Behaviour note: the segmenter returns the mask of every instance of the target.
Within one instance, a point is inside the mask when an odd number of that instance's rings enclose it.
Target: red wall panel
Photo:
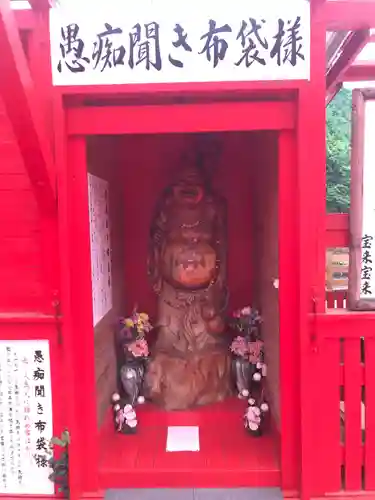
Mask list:
[[[38,311],[42,313],[46,306],[45,288],[43,283],[40,217],[34,195],[19,152],[10,123],[6,115],[1,100],[0,102],[0,284],[0,312]]]
[[[267,387],[273,413],[277,426],[280,422],[280,347],[279,324],[279,292],[274,286],[274,280],[279,278],[279,229],[278,225],[279,213],[278,186],[278,155],[277,134],[272,133],[258,134],[257,165],[256,173],[254,177],[254,246],[255,254],[254,277],[257,305],[260,309],[263,317],[262,333],[265,344],[267,370]]]

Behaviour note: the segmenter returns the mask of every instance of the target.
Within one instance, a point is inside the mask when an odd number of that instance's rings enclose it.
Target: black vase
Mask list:
[[[123,390],[127,404],[129,404],[134,407],[138,403],[141,398],[144,402],[143,387],[145,372],[145,360],[142,358],[128,358],[122,366],[120,372],[120,377]]]
[[[235,386],[239,397],[243,399],[248,399],[250,392],[250,387],[252,372],[252,366],[248,360],[240,356],[234,356],[232,360],[232,370]]]

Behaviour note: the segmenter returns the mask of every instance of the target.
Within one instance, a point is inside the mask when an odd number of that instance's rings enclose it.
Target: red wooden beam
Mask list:
[[[362,1],[342,0],[327,0],[317,14],[323,16],[327,31],[352,30],[358,30],[375,27],[375,2],[363,0]]]
[[[361,61],[355,62],[345,71],[344,81],[368,81],[375,80],[375,60],[373,61]]]
[[[167,105],[137,106],[107,106],[97,107],[93,106],[69,109],[67,113],[67,133],[73,135],[92,135],[101,134],[116,135],[146,133],[186,133],[194,131],[205,132],[210,131],[249,130],[279,130],[294,129],[296,120],[295,107],[291,102],[222,102]]]
[[[332,61],[336,61],[338,51],[340,50],[344,43],[350,33],[349,31],[340,31],[338,32],[334,32],[326,44],[326,67],[329,69],[332,65]]]
[[[342,82],[339,82],[328,91],[327,90],[326,99],[326,106],[332,101],[343,86]]]
[[[349,214],[347,213],[330,213],[326,215],[326,230],[329,231],[343,231],[347,233],[349,233]]]
[[[20,39],[14,14],[10,6],[10,0],[0,0],[0,45],[2,49],[2,54],[0,58],[0,94],[3,100],[7,114],[13,126],[14,133],[37,199],[40,208],[48,213],[55,213],[56,205],[54,189],[55,185],[52,174],[53,162],[52,154],[45,130],[43,128],[43,119],[26,58]]]
[[[343,80],[346,71],[355,60],[358,55],[366,44],[370,36],[370,29],[365,29],[350,34],[340,50],[341,54],[335,64],[330,69],[326,77],[326,83],[327,91],[330,92]]]
[[[346,309],[330,309],[326,313],[312,314],[309,317],[311,332],[314,336],[314,333],[319,340],[325,339],[358,338],[358,336],[369,338],[374,338],[374,330],[375,312],[364,312],[350,311]]]
[[[326,248],[347,247],[349,246],[349,214],[327,214],[326,219]]]

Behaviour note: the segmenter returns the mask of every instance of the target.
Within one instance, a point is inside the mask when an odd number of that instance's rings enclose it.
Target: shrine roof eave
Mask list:
[[[326,88],[328,93],[332,92],[333,89],[337,87],[337,84],[342,82],[348,69],[350,68],[369,41],[371,36],[369,28],[357,31],[347,32],[344,37],[339,33],[335,34],[331,39],[328,45],[327,52]],[[337,38],[340,40],[336,43]]]
[[[0,45],[2,49],[2,56],[0,60],[0,93],[7,114],[12,124],[15,136],[40,208],[46,213],[55,213],[56,209],[55,184],[53,177],[53,156],[43,123],[38,94],[35,88],[21,40],[19,31],[14,14],[9,2],[0,2]]]

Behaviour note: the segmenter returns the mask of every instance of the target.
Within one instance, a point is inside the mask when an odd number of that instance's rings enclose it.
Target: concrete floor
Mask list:
[[[158,488],[154,489],[116,489],[108,490],[106,494],[105,500],[283,500],[282,492],[277,488],[255,488],[211,489],[169,489]]]

